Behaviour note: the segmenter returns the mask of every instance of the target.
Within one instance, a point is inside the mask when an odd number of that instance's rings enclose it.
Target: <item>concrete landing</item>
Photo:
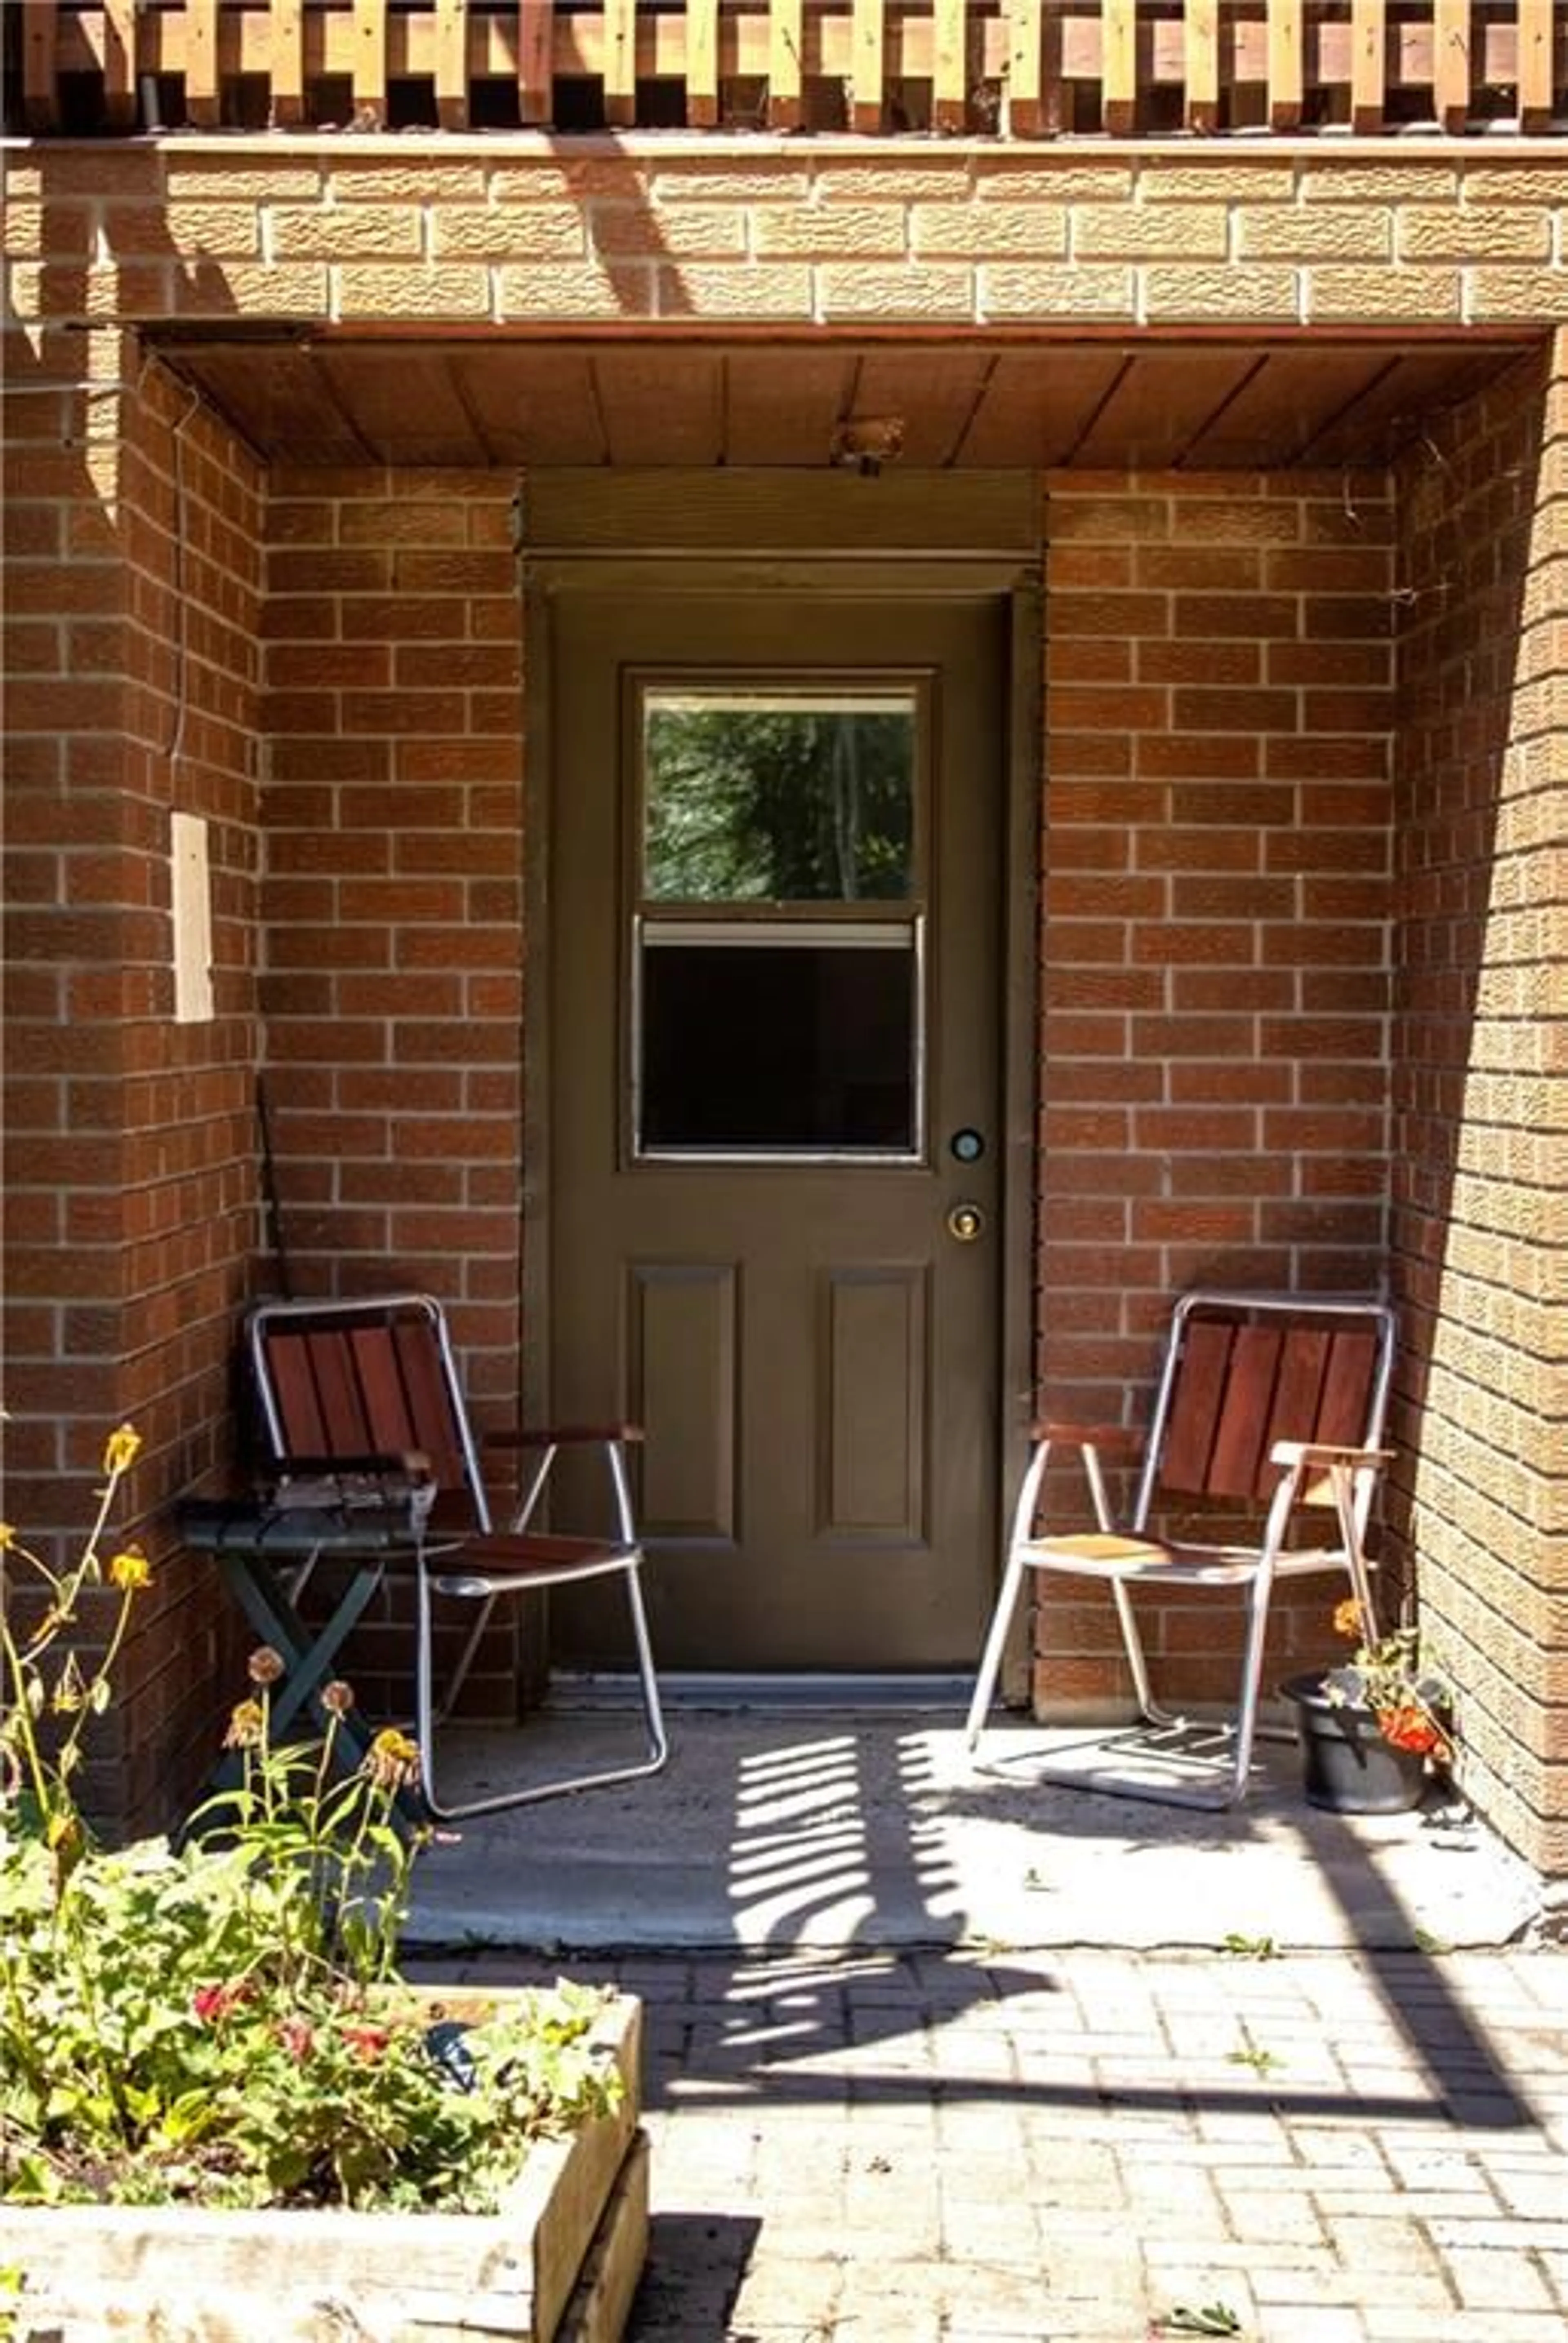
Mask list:
[[[1040,1784],[1030,1775],[1041,1755],[1082,1744],[1084,1732],[1000,1725],[984,1739],[981,1771],[965,1751],[959,1720],[920,1710],[808,1708],[675,1712],[670,1721],[671,1759],[662,1775],[473,1820],[441,1833],[421,1856],[406,1940],[411,1948],[773,1953],[889,1948],[1107,1946],[1131,1950],[1271,1943],[1279,1950],[1487,1947],[1525,1937],[1543,1910],[1540,1881],[1454,1805],[1374,1820],[1317,1813],[1303,1802],[1294,1746],[1270,1744],[1245,1803],[1220,1815]],[[442,1737],[444,1789],[468,1795],[636,1745],[636,1725],[628,1715],[548,1714],[512,1732],[451,1732]]]

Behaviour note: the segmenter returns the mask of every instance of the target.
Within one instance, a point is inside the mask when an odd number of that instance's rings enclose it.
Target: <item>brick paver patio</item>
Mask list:
[[[1073,1948],[602,1956],[563,1962],[481,1955],[462,1974],[511,1981],[568,1973],[621,1984],[646,2002],[654,2217],[651,2249],[627,2343],[1128,2343],[1185,2331],[1174,2314],[1218,2305],[1250,2343],[1558,2343],[1568,2328],[1568,1954],[1548,1946],[1466,1953],[1162,1954]]]

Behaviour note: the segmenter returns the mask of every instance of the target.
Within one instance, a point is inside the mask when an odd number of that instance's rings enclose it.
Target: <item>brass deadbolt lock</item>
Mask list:
[[[985,1223],[984,1214],[976,1204],[965,1202],[955,1204],[948,1212],[946,1224],[950,1233],[956,1242],[962,1243],[973,1242],[982,1234]]]

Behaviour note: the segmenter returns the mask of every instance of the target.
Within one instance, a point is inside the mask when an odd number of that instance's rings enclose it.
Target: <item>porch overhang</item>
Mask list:
[[[1537,337],[1516,327],[1478,331],[1386,328],[1349,333],[1025,328],[644,327],[528,328],[207,320],[148,327],[146,340],[267,461],[317,468],[824,467],[894,459],[905,468],[1225,471],[1382,468],[1441,415],[1502,375]]]

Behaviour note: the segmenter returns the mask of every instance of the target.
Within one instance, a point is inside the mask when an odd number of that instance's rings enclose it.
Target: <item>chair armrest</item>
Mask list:
[[[639,1443],[646,1439],[645,1429],[639,1424],[619,1423],[602,1426],[555,1426],[518,1428],[485,1433],[481,1444],[485,1449],[502,1450],[578,1443],[602,1443],[609,1442]]]
[[[1031,1454],[1021,1482],[1014,1513],[1010,1549],[1015,1551],[1033,1534],[1046,1471],[1053,1447],[1060,1445],[1075,1451],[1089,1488],[1100,1534],[1112,1535],[1117,1526],[1106,1485],[1101,1452],[1134,1453],[1142,1446],[1142,1434],[1129,1426],[1092,1425],[1040,1417],[1030,1424]]]
[[[1322,1468],[1342,1465],[1364,1468],[1382,1465],[1392,1461],[1392,1450],[1352,1444],[1319,1443],[1282,1440],[1275,1443],[1270,1452],[1271,1462],[1286,1468],[1297,1466]]]

